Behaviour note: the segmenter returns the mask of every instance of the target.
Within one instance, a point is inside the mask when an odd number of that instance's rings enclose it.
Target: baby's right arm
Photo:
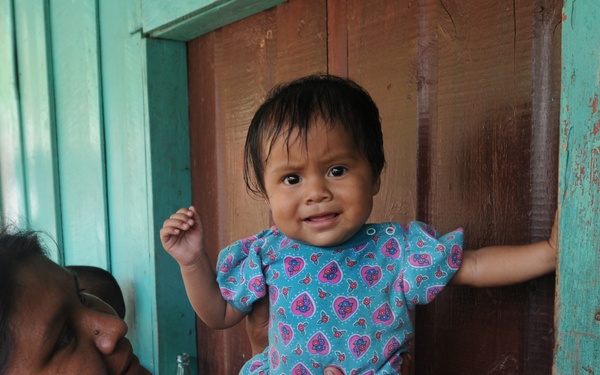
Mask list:
[[[188,297],[196,313],[208,325],[217,329],[229,328],[239,322],[246,314],[232,307],[221,295],[212,264],[203,247],[203,234],[200,217],[192,205],[189,209],[182,208],[172,215],[163,223],[163,227],[160,231],[160,238],[164,248],[179,264]]]

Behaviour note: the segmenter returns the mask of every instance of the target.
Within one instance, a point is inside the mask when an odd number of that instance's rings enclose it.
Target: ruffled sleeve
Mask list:
[[[265,278],[262,267],[261,260],[261,253],[262,249],[265,245],[265,238],[273,230],[266,230],[255,236],[240,240],[227,247],[220,252],[216,271],[217,279],[222,295],[232,306],[241,311],[247,313],[252,310],[252,304],[257,300],[266,295]]]
[[[432,301],[449,282],[461,266],[463,247],[463,229],[458,229],[445,235],[441,235],[429,225],[419,222],[413,222],[406,228],[405,235],[404,264],[401,276],[402,287],[409,308],[413,308],[418,304],[426,304]]]

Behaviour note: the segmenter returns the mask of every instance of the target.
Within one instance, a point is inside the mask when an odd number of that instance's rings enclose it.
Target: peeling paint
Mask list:
[[[590,98],[590,106],[588,107],[592,108],[592,116],[597,112],[598,102],[598,94],[595,94],[593,98]],[[591,120],[591,115],[590,118]]]
[[[600,131],[600,120],[595,123],[594,124],[592,132],[590,134],[594,136],[596,136]]]

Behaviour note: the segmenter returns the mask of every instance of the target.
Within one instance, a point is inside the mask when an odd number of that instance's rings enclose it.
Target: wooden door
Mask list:
[[[384,171],[382,189],[377,197],[371,221],[393,220],[405,223],[416,218],[430,223],[443,232],[462,226],[466,232],[466,247],[475,248],[491,244],[523,243],[547,236],[554,213],[560,64],[560,17],[562,4],[557,1],[514,2],[506,0],[432,1],[291,0],[283,4],[200,37],[188,43],[188,55],[193,194],[194,204],[200,209],[213,262],[217,257],[217,250],[236,240],[256,233],[271,224],[266,204],[248,197],[241,177],[243,144],[249,121],[268,89],[275,84],[311,73],[325,72],[352,77],[370,92],[381,111],[388,164]],[[552,362],[553,276],[525,284],[503,288],[474,289],[450,286],[433,304],[417,310],[416,374],[549,374]],[[251,355],[243,324],[226,331],[215,331],[198,322],[197,338],[200,374],[234,374]]]

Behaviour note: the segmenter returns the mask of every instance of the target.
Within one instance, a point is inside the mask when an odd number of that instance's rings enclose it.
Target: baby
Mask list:
[[[327,366],[335,365],[348,374],[391,374],[400,372],[401,354],[408,351],[414,334],[412,314],[417,304],[428,304],[449,283],[477,286],[496,286],[522,282],[553,271],[556,263],[556,229],[549,240],[529,245],[488,247],[475,251],[463,251],[463,233],[461,229],[442,235],[425,223],[413,222],[406,226],[396,223],[367,224],[380,183],[380,176],[385,163],[382,133],[378,109],[368,93],[352,80],[328,75],[317,75],[302,78],[274,88],[252,119],[246,140],[244,177],[248,189],[266,200],[275,225],[251,237],[237,241],[220,252],[216,274],[204,248],[200,218],[194,207],[180,209],[166,220],[160,234],[164,248],[179,263],[189,299],[198,316],[209,326],[219,329],[231,327],[251,311],[253,302],[268,294],[270,303],[269,345],[263,353],[251,358],[240,371],[244,374],[316,374]]]

